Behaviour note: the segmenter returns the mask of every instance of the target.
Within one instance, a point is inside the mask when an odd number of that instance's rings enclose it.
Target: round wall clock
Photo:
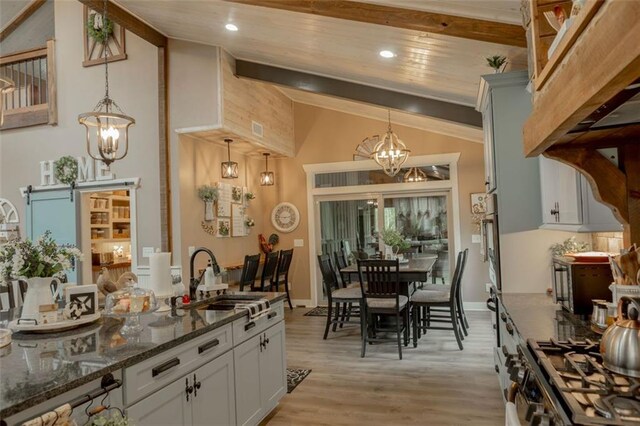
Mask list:
[[[288,202],[282,202],[274,207],[271,214],[271,221],[273,225],[278,231],[288,233],[296,229],[300,220],[300,215],[296,206]]]

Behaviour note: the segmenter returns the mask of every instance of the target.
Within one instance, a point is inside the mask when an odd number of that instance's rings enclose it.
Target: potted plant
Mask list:
[[[218,198],[218,188],[210,185],[203,185],[198,188],[198,196],[205,204],[205,221],[211,221],[214,219],[213,208],[213,204]]]
[[[39,315],[39,305],[52,305],[54,301],[50,288],[50,284],[61,276],[65,271],[72,268],[74,259],[82,260],[82,253],[76,247],[68,245],[57,245],[51,235],[51,231],[47,231],[35,241],[27,240],[14,240],[0,247],[0,277],[5,279],[25,278],[28,283],[28,289],[24,301],[21,319],[37,319]]]
[[[245,225],[248,231],[249,231],[255,226],[255,222],[254,219],[250,218],[246,218],[245,221]]]
[[[398,258],[398,251],[410,248],[410,244],[407,242],[402,234],[396,230],[387,228],[379,233],[380,237],[385,245],[385,257],[394,259]]]
[[[495,73],[500,73],[505,65],[506,65],[507,59],[505,56],[499,55],[495,55],[490,57],[485,58],[487,62],[487,65],[493,69]]]
[[[244,195],[247,202],[252,200],[255,199],[255,196],[253,192],[247,191]]]

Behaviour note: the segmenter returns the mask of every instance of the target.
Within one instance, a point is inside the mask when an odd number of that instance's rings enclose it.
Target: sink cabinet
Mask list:
[[[540,158],[542,211],[543,221],[541,228],[577,232],[622,232],[622,226],[615,218],[609,208],[595,199],[591,188],[585,177],[575,169],[557,161],[541,156]]]
[[[280,321],[265,331],[251,338],[234,349],[237,419],[237,425],[249,425],[256,424],[272,410],[287,392],[286,376],[285,335],[284,322]]]

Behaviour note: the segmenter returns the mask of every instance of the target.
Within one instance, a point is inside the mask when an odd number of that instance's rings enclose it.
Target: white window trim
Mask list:
[[[354,195],[379,192],[391,192],[398,193],[407,192],[445,190],[451,192],[453,211],[454,243],[453,252],[456,253],[462,248],[461,239],[459,188],[458,179],[458,163],[461,153],[448,153],[443,154],[412,156],[404,163],[403,167],[420,167],[434,165],[449,165],[450,176],[448,181],[432,181],[408,183],[365,185],[359,185],[329,188],[314,188],[316,174],[338,172],[374,170],[380,167],[374,160],[351,161],[313,164],[304,164],[303,168],[307,175],[307,203],[310,277],[309,281],[312,306],[317,306],[318,302],[317,292],[316,255],[316,235],[315,210],[314,205],[316,196],[350,194]]]

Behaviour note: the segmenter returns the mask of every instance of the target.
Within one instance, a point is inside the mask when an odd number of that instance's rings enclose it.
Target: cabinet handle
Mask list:
[[[247,331],[255,327],[256,325],[256,323],[252,321],[252,322],[247,323],[244,327],[244,330]]]
[[[264,336],[260,335],[260,352],[264,351],[263,350],[263,345],[264,345],[263,341],[263,337]]]
[[[198,353],[201,354],[206,351],[214,347],[219,345],[219,339],[216,338],[198,347]]]
[[[196,375],[194,372],[194,378],[193,376],[194,383],[193,388],[194,386],[194,397],[197,397],[197,390],[201,388],[201,382],[199,381],[197,381]]]
[[[266,349],[266,345],[269,344],[269,340],[266,336],[266,332],[264,335],[264,345]]]
[[[508,323],[506,325],[506,329],[509,334],[512,335],[514,334],[514,330],[512,325]]]
[[[500,317],[503,322],[506,322],[507,321],[507,317],[506,312],[505,314],[504,312],[500,314]]]
[[[501,349],[505,357],[507,357],[509,354],[508,350],[504,344]]]
[[[494,364],[494,368],[497,374],[498,372],[499,374],[499,369],[498,365]]]
[[[267,317],[269,320],[277,316],[277,312],[272,312],[268,314]]]
[[[187,403],[189,400],[189,395],[194,392],[194,390],[193,386],[190,386],[188,377],[184,380],[186,380],[186,384],[185,389]]]
[[[180,363],[180,359],[178,358],[174,358],[160,365],[153,368],[152,371],[152,377],[154,377],[170,369],[179,365]]]

